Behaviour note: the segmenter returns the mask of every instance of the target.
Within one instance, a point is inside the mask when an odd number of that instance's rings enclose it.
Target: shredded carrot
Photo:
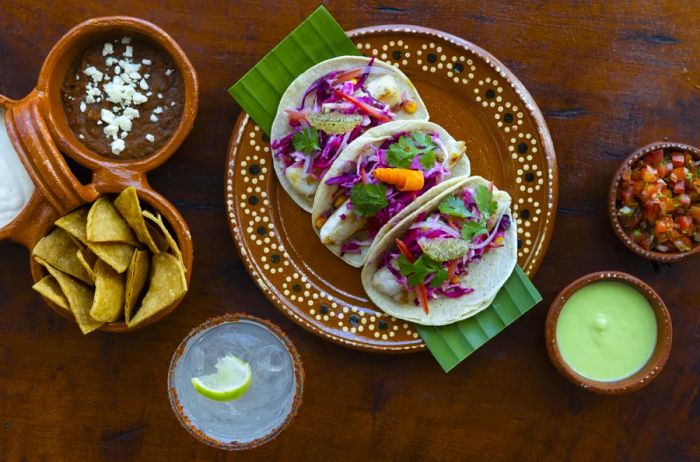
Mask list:
[[[449,279],[451,283],[453,278],[454,278],[457,267],[459,260],[460,259],[455,259],[451,261],[450,262],[448,266],[448,279]]]
[[[409,262],[413,263],[415,259],[412,253],[408,247],[402,240],[397,238],[395,241],[397,247],[402,254],[406,257]]]
[[[427,290],[424,284],[420,284],[414,288],[417,298],[422,307],[424,312],[427,314],[429,313],[429,307],[427,295]],[[408,247],[401,239],[397,238],[395,241],[395,243],[400,252],[404,255],[409,262],[413,263],[415,259],[412,253]]]
[[[426,288],[423,283],[415,288],[418,299],[422,307],[425,314],[429,314],[429,307]]]
[[[364,167],[362,167],[360,173],[361,178],[362,182],[363,183],[367,183],[366,171],[365,171]]]
[[[369,115],[374,117],[380,121],[387,122],[392,119],[378,109],[368,104],[363,102],[352,96],[346,94],[338,90],[333,88],[331,91],[339,97],[351,103]]]
[[[423,173],[421,170],[417,170],[397,168],[376,168],[373,173],[375,178],[382,182],[396,186],[401,191],[419,191],[424,188],[425,181]]]
[[[343,72],[337,75],[334,79],[334,83],[338,83],[347,81],[352,80],[356,78],[361,76],[363,72],[363,68],[354,68]]]
[[[459,231],[460,229],[454,222],[452,217],[450,216],[449,215],[448,221],[448,225],[454,229]]]

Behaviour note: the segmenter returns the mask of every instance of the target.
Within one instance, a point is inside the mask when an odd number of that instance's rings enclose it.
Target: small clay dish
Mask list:
[[[305,375],[302,360],[294,344],[278,326],[267,320],[243,313],[228,313],[209,319],[193,329],[182,341],[177,348],[172,358],[169,368],[167,385],[171,407],[181,425],[193,436],[198,440],[208,445],[222,450],[237,451],[253,449],[274,440],[278,436],[289,426],[294,419],[302,402],[303,396]],[[295,388],[293,400],[289,412],[283,422],[263,436],[248,442],[231,441],[223,442],[215,439],[207,435],[198,428],[190,418],[184,408],[176,387],[176,370],[188,347],[189,342],[203,332],[221,325],[248,321],[259,325],[267,329],[281,341],[290,354],[294,370]],[[255,376],[251,385],[255,387]],[[226,402],[220,404],[226,407]],[[193,389],[191,393],[196,393]]]
[[[700,149],[686,144],[671,142],[654,142],[643,147],[637,150],[622,162],[612,178],[609,191],[608,202],[608,208],[609,218],[615,233],[620,240],[632,251],[638,255],[653,261],[671,263],[687,260],[696,256],[700,253],[700,245],[695,245],[690,251],[684,252],[672,252],[666,253],[648,250],[635,243],[631,236],[624,230],[618,218],[618,211],[617,196],[622,180],[622,173],[626,168],[630,168],[639,160],[651,152],[660,149],[675,151],[684,151],[693,155],[696,160],[700,160]]]
[[[558,294],[551,305],[547,316],[545,328],[546,344],[549,357],[552,363],[562,375],[575,384],[587,390],[606,395],[617,395],[627,393],[641,389],[655,378],[665,365],[670,353],[672,341],[672,325],[670,313],[661,298],[649,285],[637,278],[624,272],[604,271],[586,275],[571,283]],[[559,316],[565,304],[574,293],[585,286],[599,281],[617,281],[629,284],[645,296],[653,308],[656,317],[657,329],[657,339],[655,348],[649,360],[638,372],[629,377],[617,381],[609,382],[594,381],[582,376],[572,369],[563,358],[558,347],[556,329]]]
[[[107,194],[114,197],[130,186],[134,186],[143,206],[162,215],[177,241],[182,253],[188,284],[192,273],[193,255],[192,238],[187,224],[174,206],[154,190],[147,181],[147,173],[161,165],[177,150],[192,128],[198,105],[198,84],[196,72],[182,50],[169,35],[155,25],[141,19],[119,16],[92,19],[77,25],[58,41],[49,54],[42,68],[36,88],[21,100],[12,100],[0,95],[0,105],[5,111],[4,119],[8,136],[18,157],[35,186],[34,193],[14,220],[0,230],[0,240],[9,239],[24,245],[30,252],[30,266],[34,282],[39,281],[45,274],[45,270],[32,259],[31,252],[37,242],[54,228],[54,222],[66,214]],[[86,46],[103,40],[127,35],[150,43],[165,50],[182,77],[184,92],[184,105],[179,122],[172,135],[162,147],[146,157],[133,160],[122,160],[103,157],[84,146],[68,125],[61,97],[61,84],[73,61]],[[179,303],[175,303],[134,328],[128,328],[124,322],[106,323],[99,330],[120,333],[138,329],[157,321],[173,311]],[[80,183],[66,162],[64,155],[71,157],[79,164],[93,171],[89,185]],[[71,317],[70,313],[45,299],[48,305],[62,316]]]
[[[143,172],[154,169],[171,157],[189,133],[194,123],[198,105],[198,82],[195,69],[181,48],[165,31],[151,23],[137,18],[121,16],[96,18],[80,23],[65,34],[51,50],[42,67],[37,86],[37,91],[45,95],[45,102],[48,106],[47,117],[47,125],[60,149],[67,155],[93,171],[124,169]],[[179,124],[168,141],[157,151],[145,157],[131,160],[123,160],[104,157],[92,151],[81,142],[68,124],[63,105],[61,93],[61,85],[74,60],[84,49],[92,44],[126,36],[138,38],[164,50],[169,55],[182,78],[184,86],[184,106]]]

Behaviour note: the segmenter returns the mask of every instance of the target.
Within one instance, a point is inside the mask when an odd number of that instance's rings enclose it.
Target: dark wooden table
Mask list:
[[[446,376],[428,354],[385,356],[356,352],[328,343],[302,330],[273,308],[250,279],[235,252],[226,223],[223,196],[224,157],[230,131],[240,111],[225,90],[316,7],[317,2],[265,1],[254,3],[219,1],[110,2],[99,5],[72,0],[61,2],[3,0],[0,4],[0,93],[19,99],[33,88],[43,59],[56,40],[74,24],[97,15],[127,14],[148,19],[163,27],[180,43],[200,73],[201,95],[199,115],[191,135],[171,161],[151,175],[152,184],[178,207],[191,226],[195,247],[195,266],[190,293],[178,310],[160,323],[130,335],[93,334],[83,338],[76,326],[53,313],[31,289],[27,250],[11,243],[0,243],[0,460],[68,460],[488,460],[681,460],[700,459],[700,261],[658,267],[632,254],[615,238],[604,214],[608,182],[619,161],[638,146],[664,138],[699,145],[700,107],[700,6],[695,2],[520,2],[500,1],[324,2],[345,28],[388,23],[409,23],[442,29],[479,44],[503,61],[527,86],[547,118],[560,164],[560,190],[557,226],[547,257],[534,281],[545,298],[540,305]],[[191,328],[207,318],[228,311],[244,311],[274,320],[292,337],[304,359],[307,376],[304,403],[293,425],[273,443],[248,453],[231,455],[211,449],[192,439],[173,417],[166,394],[166,371],[174,348]],[[650,283],[668,303],[675,327],[673,350],[665,370],[651,386],[625,397],[600,397],[567,383],[549,364],[544,345],[544,321],[549,303],[561,287],[584,273],[605,269],[629,271]]]

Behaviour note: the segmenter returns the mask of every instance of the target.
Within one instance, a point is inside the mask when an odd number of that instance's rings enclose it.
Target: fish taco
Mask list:
[[[378,307],[391,316],[424,325],[446,325],[469,317],[488,307],[513,270],[517,260],[516,224],[512,218],[510,210],[511,197],[505,192],[499,190],[486,180],[477,176],[463,178],[437,186],[429,194],[432,198],[423,205],[413,204],[407,217],[386,232],[370,249],[368,260],[362,272],[363,287],[370,298]]]
[[[271,130],[271,145],[275,170],[281,184],[294,201],[307,212],[311,212],[315,192],[322,178],[345,147],[369,129],[393,120],[429,120],[428,112],[417,91],[406,75],[392,65],[372,58],[348,56],[326,60],[310,68],[294,80],[282,96]]]
[[[360,267],[365,263],[371,244],[381,237],[380,230],[398,222],[407,215],[405,211],[410,204],[417,203],[416,207],[430,199],[426,194],[431,188],[449,179],[470,174],[470,164],[465,152],[465,143],[456,140],[442,127],[428,121],[393,121],[372,129],[348,145],[322,180],[316,195],[312,212],[313,225],[323,244],[350,265]]]

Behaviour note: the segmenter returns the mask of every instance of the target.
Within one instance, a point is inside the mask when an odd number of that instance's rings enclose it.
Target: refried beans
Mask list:
[[[96,43],[85,49],[74,61],[64,79],[62,86],[62,97],[65,113],[70,127],[85,146],[104,157],[128,160],[149,156],[160,149],[171,137],[180,123],[184,102],[184,89],[182,77],[170,57],[163,49],[143,40],[129,37],[124,37]]]

